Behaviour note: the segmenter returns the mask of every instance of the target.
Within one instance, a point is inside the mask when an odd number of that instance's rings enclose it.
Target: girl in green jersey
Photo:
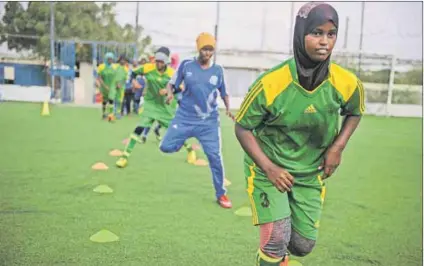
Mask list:
[[[329,61],[336,39],[339,25],[337,11],[330,5],[320,2],[305,4],[297,14],[293,41],[294,57],[278,65],[260,76],[251,87],[236,117],[235,133],[246,154],[244,162],[248,196],[252,207],[253,224],[260,227],[260,243],[256,258],[256,264],[261,266],[270,265],[288,265],[287,251],[296,256],[305,256],[310,253],[315,245],[320,224],[321,212],[326,193],[324,180],[332,175],[341,162],[341,155],[358,124],[365,109],[362,83],[353,73]],[[340,131],[338,125],[340,114],[345,117]]]

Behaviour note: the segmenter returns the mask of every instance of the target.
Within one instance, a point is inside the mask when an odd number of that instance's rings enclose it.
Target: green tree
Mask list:
[[[406,72],[400,73],[396,73],[395,78],[395,83],[398,84],[404,84],[419,85],[423,85],[423,68],[421,67],[416,67],[411,70]]]
[[[55,39],[77,40],[112,41],[127,43],[134,43],[137,36],[142,36],[143,27],[139,27],[137,34],[133,26],[129,25],[122,26],[117,23],[114,8],[116,3],[104,3],[100,6],[92,2],[56,2],[54,7],[55,29]],[[0,24],[0,44],[7,43],[9,49],[17,49],[15,51],[30,50],[37,55],[47,58],[50,56],[50,3],[46,2],[29,2],[26,11],[19,2],[7,2],[4,7],[5,13]],[[89,60],[91,57],[91,48],[87,45],[76,45],[77,53],[80,60]],[[140,54],[151,41],[150,36],[145,36],[137,40],[137,46]],[[19,35],[28,35],[37,36],[40,38],[20,38],[6,35],[5,33]]]

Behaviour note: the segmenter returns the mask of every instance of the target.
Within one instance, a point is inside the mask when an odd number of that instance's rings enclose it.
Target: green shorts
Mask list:
[[[168,128],[175,114],[175,110],[166,105],[158,105],[154,103],[148,101],[146,102],[145,102],[143,106],[144,110],[141,114],[140,119],[141,119],[140,124],[141,127],[150,127],[153,125],[154,121],[156,121],[163,127]]]
[[[116,89],[112,89],[108,91],[104,89],[101,89],[102,97],[103,101],[111,100],[115,101],[116,99],[117,92]]]
[[[122,102],[123,100],[123,89],[117,88],[116,87],[116,91],[114,101],[117,102]]]
[[[140,117],[140,121],[139,125],[144,128],[149,128],[153,126],[154,121],[157,121],[162,127],[167,128],[168,128],[172,120],[168,119],[161,118],[148,116],[149,115],[144,115],[144,112],[143,112]]]
[[[287,217],[291,217],[292,228],[301,235],[308,239],[316,240],[318,235],[318,230],[326,191],[325,184],[322,180],[320,174],[304,177],[296,177],[291,192],[281,193],[269,180],[258,167],[245,161],[245,172],[247,187],[247,191],[252,210],[252,219],[254,225],[258,225],[276,221]]]

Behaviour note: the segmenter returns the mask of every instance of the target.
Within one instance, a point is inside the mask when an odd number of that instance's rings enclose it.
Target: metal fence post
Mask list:
[[[50,65],[51,88],[51,94],[50,99],[53,99],[55,95],[55,78],[53,70],[54,70],[55,49],[54,44],[55,44],[54,35],[54,31],[55,27],[54,22],[54,2],[51,2],[50,5],[50,56],[51,60]]]
[[[97,66],[98,60],[97,56],[99,52],[97,48],[97,44],[98,43],[94,42],[92,44],[92,62],[93,74],[94,78],[92,92],[92,103],[96,104],[96,88],[97,70]]]
[[[389,82],[388,89],[388,93],[386,107],[386,116],[388,116],[390,115],[389,110],[392,103],[393,92],[394,86],[395,69],[396,63],[396,56],[394,55],[392,55],[391,65],[390,72]]]

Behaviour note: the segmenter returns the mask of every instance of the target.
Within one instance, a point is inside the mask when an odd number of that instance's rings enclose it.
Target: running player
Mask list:
[[[144,99],[144,109],[141,115],[141,120],[139,126],[136,127],[133,134],[131,134],[129,142],[126,147],[123,155],[116,163],[117,166],[122,168],[127,166],[128,159],[144,128],[151,127],[154,121],[158,121],[163,127],[168,128],[170,122],[174,116],[176,108],[176,101],[170,105],[165,103],[167,90],[166,87],[174,72],[172,68],[166,66],[169,61],[169,49],[165,47],[161,47],[155,54],[156,63],[152,64],[148,63],[134,70],[132,76],[135,77],[138,75],[144,75],[147,83],[146,91]],[[193,163],[196,159],[195,151],[188,145],[186,145],[188,153],[188,162]]]
[[[130,70],[128,78],[128,85],[130,88],[132,93],[133,101],[133,111],[135,115],[139,114],[140,103],[141,105],[142,103],[142,97],[143,91],[145,87],[145,82],[143,78],[139,75],[136,77],[137,84],[132,83],[132,71],[138,67],[139,63],[135,60],[134,60],[132,69]],[[144,65],[145,63],[145,58],[144,61],[140,60],[140,66]],[[127,108],[127,113],[130,114],[130,103]],[[129,104],[131,101],[131,99],[129,99]]]
[[[330,62],[331,53],[336,42],[339,25],[337,12],[332,6],[325,3],[316,2],[304,5],[297,14],[293,41],[294,57],[278,65],[261,75],[251,86],[236,117],[235,133],[246,154],[244,161],[248,196],[250,200],[253,214],[253,224],[260,226],[260,242],[255,265],[288,265],[287,251],[296,256],[305,256],[311,252],[316,242],[326,190],[324,180],[332,175],[341,162],[342,153],[359,123],[364,110],[364,92],[361,81],[353,74],[341,66]],[[340,115],[345,116],[340,131],[338,125]]]
[[[122,114],[122,110],[121,107],[123,100],[126,86],[126,82],[129,69],[127,64],[128,62],[124,55],[121,55],[118,60],[117,68],[116,73],[116,87],[115,108],[115,114],[116,118],[120,119]]]
[[[209,161],[217,202],[224,208],[231,208],[232,204],[226,193],[224,186],[224,169],[221,148],[220,122],[217,99],[219,93],[225,104],[227,115],[232,117],[229,107],[229,98],[226,87],[223,68],[215,64],[211,64],[211,59],[214,53],[215,45],[215,40],[213,36],[207,33],[201,33],[197,38],[197,47],[199,54],[198,58],[183,61],[178,69],[175,81],[170,83],[174,85],[168,86],[168,95],[167,102],[174,101],[173,92],[180,92],[180,86],[184,81],[184,89],[182,98],[175,117],[165,135],[160,147],[163,152],[170,153],[179,151],[187,139],[193,137],[199,140]]]
[[[103,119],[107,117],[110,122],[114,120],[115,118],[113,114],[114,106],[114,101],[116,97],[116,71],[117,67],[114,63],[114,54],[110,52],[105,54],[104,59],[104,63],[100,64],[97,69],[97,73],[98,75],[97,79],[100,86],[100,90],[102,94],[102,115]],[[106,108],[108,109],[106,114]]]

